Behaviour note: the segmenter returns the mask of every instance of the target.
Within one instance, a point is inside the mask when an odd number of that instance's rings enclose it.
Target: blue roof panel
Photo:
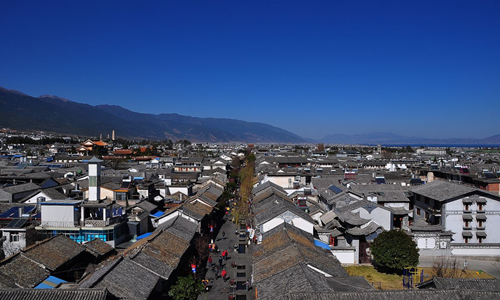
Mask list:
[[[331,250],[329,245],[324,242],[320,241],[315,239],[315,245],[321,248],[328,249],[326,250]]]

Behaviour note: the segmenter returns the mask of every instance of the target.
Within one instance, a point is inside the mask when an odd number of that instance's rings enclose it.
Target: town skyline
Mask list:
[[[491,0],[479,4],[462,1],[450,3],[392,1],[381,3],[363,1],[344,3],[319,1],[311,4],[295,1],[266,3],[262,2],[172,2],[140,4],[125,1],[100,3],[92,1],[49,2],[24,1],[5,4],[4,15],[0,20],[0,28],[5,46],[0,48],[0,85],[35,97],[51,94],[80,103],[117,105],[141,113],[177,113],[185,116],[224,118],[269,124],[305,137],[318,139],[330,134],[342,133],[350,135],[374,132],[389,132],[399,135],[432,138],[485,138],[497,134],[495,113],[500,107],[499,91],[500,43],[497,37],[500,24],[495,14],[500,4]]]

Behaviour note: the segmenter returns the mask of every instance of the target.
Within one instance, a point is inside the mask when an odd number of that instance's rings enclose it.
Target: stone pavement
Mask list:
[[[224,268],[227,272],[228,278],[225,282],[221,277],[216,278],[215,272],[210,269],[205,273],[205,278],[210,280],[209,291],[202,294],[197,298],[201,300],[211,300],[232,299],[236,300],[255,299],[255,291],[251,286],[248,292],[244,283],[248,280],[251,283],[252,265],[252,255],[254,244],[248,246],[247,242],[248,240],[245,225],[236,225],[229,219],[224,219],[217,225],[216,236],[213,240],[218,247],[219,252],[211,252],[210,254],[213,260],[213,264],[219,268],[219,275]],[[219,267],[219,258],[224,250],[228,249],[228,260],[223,262],[222,268]],[[223,239],[223,232],[226,234]],[[235,282],[231,286],[231,281]]]

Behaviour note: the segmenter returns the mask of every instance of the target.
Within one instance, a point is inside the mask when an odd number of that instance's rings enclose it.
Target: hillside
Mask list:
[[[110,133],[113,129],[119,137],[139,139],[169,139],[173,140],[186,139],[191,141],[218,142],[254,142],[297,143],[305,142],[303,138],[282,129],[265,124],[230,119],[212,118],[199,118],[166,113],[157,115],[134,112],[118,106],[105,105],[93,106],[50,95],[44,95],[37,98],[16,91],[0,88],[0,127],[6,127],[21,130],[31,130],[57,132],[57,133],[96,136]]]

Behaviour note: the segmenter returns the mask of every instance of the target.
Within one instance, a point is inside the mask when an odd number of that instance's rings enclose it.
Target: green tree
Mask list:
[[[169,296],[176,300],[193,300],[197,299],[198,295],[204,291],[204,287],[200,280],[197,280],[192,276],[189,275],[185,277],[179,277],[177,283],[172,287],[168,293]]]
[[[413,241],[411,237],[404,232],[399,230],[392,230],[382,233],[375,239],[370,248],[374,259],[374,266],[381,271],[392,273],[402,273],[404,267],[417,266],[419,262],[419,254],[417,244]]]

